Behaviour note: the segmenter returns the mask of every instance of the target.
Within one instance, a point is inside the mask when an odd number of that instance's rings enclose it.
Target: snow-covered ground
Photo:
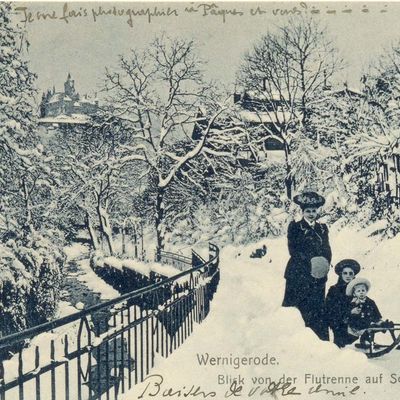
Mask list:
[[[197,397],[206,398],[201,394],[195,396],[196,392],[204,391],[208,398],[224,399],[233,378],[239,381],[241,399],[270,398],[274,386],[276,398],[291,397],[310,399],[342,398],[391,400],[398,397],[400,383],[393,383],[400,374],[400,351],[395,351],[381,358],[370,360],[352,347],[339,349],[331,343],[321,342],[310,329],[305,327],[297,309],[281,307],[285,283],[283,273],[288,258],[286,238],[265,240],[248,246],[223,248],[220,255],[221,281],[211,305],[211,312],[201,325],[196,325],[191,337],[166,360],[156,353],[155,367],[145,381],[118,398],[123,400]],[[331,243],[334,255],[333,264],[344,258],[356,258],[362,265],[360,276],[367,277],[372,283],[370,295],[377,303],[384,317],[400,322],[400,299],[397,295],[398,290],[400,262],[398,252],[400,237],[383,241],[367,235],[374,229],[358,231],[349,226],[339,230],[331,227]],[[102,299],[112,298],[118,295],[91,270],[87,259],[81,259],[85,247],[68,249],[68,259],[78,259],[79,271],[76,278],[92,290],[99,292]],[[41,363],[48,361],[49,340],[61,341],[66,332],[76,338],[76,324],[72,324],[69,330],[40,336],[32,341],[32,346],[24,355],[28,368],[28,359],[32,361],[35,344],[41,348]],[[326,378],[352,379],[351,383],[337,384],[325,383],[317,389],[318,381],[324,374]],[[7,380],[16,375],[17,367],[16,358],[5,363]],[[250,253],[264,244],[268,247],[267,255],[260,259],[250,258]],[[60,315],[66,315],[76,310],[77,305],[64,303],[60,306]],[[50,397],[50,383],[47,378],[42,381],[43,398]],[[337,278],[332,269],[329,276],[328,286],[336,282]],[[214,358],[214,365],[201,363],[207,357]],[[62,357],[62,346],[56,345],[57,357]],[[226,358],[219,365],[215,365],[217,357]],[[207,252],[205,248],[197,249],[205,258]],[[375,378],[377,383],[367,383],[366,378]],[[286,379],[287,384],[284,388],[281,378]],[[192,395],[185,396],[190,390],[193,384]],[[57,391],[61,393],[63,389],[61,383]],[[321,392],[309,394],[310,390]],[[172,392],[162,394],[171,388]]]
[[[276,387],[276,396],[302,399],[335,397],[340,398],[391,400],[397,398],[400,391],[400,383],[395,383],[391,375],[400,376],[400,351],[395,351],[380,358],[371,360],[353,348],[338,349],[334,344],[320,341],[311,330],[305,327],[298,311],[293,308],[281,308],[284,288],[283,272],[288,258],[286,238],[279,238],[240,248],[228,246],[221,251],[221,279],[217,293],[214,298],[210,314],[200,326],[196,326],[193,334],[180,348],[167,359],[156,356],[156,365],[147,379],[121,398],[128,400],[143,398],[162,399],[164,390],[182,391],[169,398],[183,398],[193,385],[210,394],[207,398],[223,399],[229,387],[228,379],[240,377],[241,398],[268,398],[272,394],[260,392],[272,382],[278,382],[282,376],[295,378],[282,392],[282,385]],[[383,241],[368,236],[368,232],[347,227],[337,232],[333,226],[331,230],[331,243],[334,255],[333,264],[343,258],[356,258],[363,267],[360,275],[368,278],[373,283],[369,296],[374,299],[385,318],[400,322],[400,298],[397,294],[400,281],[400,258],[398,254],[400,238]],[[308,393],[318,386],[310,379],[323,376],[337,378],[352,378],[352,383],[336,384],[326,383],[319,387],[319,393]],[[212,357],[226,357],[231,365],[201,365],[198,358],[207,356]],[[248,258],[252,251],[265,243],[269,249],[267,255],[261,259]],[[261,359],[267,365],[234,365],[238,358],[246,357],[245,364],[253,364]],[[337,278],[332,269],[329,277],[328,286],[336,282]],[[367,383],[368,377],[376,379],[378,383]],[[163,376],[163,383],[158,386],[160,378],[155,374]],[[251,395],[251,390],[260,387]]]

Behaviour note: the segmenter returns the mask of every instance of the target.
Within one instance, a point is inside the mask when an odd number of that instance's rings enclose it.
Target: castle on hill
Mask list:
[[[45,93],[43,93],[40,108],[40,118],[44,121],[54,118],[61,117],[65,118],[68,117],[74,118],[78,120],[95,113],[98,109],[98,101],[96,97],[93,99],[86,95],[82,96],[76,92],[75,85],[75,81],[71,78],[71,74],[68,73],[67,79],[64,83],[64,92],[56,92],[53,86],[53,90],[49,90]]]

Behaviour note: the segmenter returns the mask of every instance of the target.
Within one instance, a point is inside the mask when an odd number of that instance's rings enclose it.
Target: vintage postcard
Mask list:
[[[396,399],[400,392],[400,29],[400,3],[394,2],[0,2],[0,400],[11,400],[266,399]]]

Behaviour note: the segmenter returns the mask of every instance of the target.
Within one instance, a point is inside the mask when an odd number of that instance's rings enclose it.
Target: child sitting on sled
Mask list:
[[[366,348],[373,342],[374,336],[373,332],[366,330],[369,328],[375,326],[380,326],[383,324],[382,317],[375,302],[367,296],[367,294],[371,286],[370,282],[367,279],[358,277],[349,282],[346,288],[346,295],[352,298],[349,304],[349,308],[347,321],[348,325],[348,333],[354,337],[354,341],[360,338],[360,343],[359,347]]]

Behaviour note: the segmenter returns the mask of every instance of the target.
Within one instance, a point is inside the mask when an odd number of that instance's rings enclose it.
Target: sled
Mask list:
[[[367,345],[363,346],[360,344],[356,344],[355,347],[359,349],[365,353],[368,358],[376,358],[384,355],[396,349],[400,349],[400,324],[389,321],[385,321],[384,323],[378,326],[372,326],[366,331],[374,334],[374,340],[370,341]]]

